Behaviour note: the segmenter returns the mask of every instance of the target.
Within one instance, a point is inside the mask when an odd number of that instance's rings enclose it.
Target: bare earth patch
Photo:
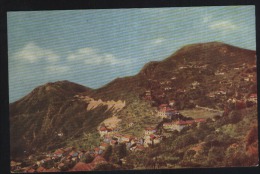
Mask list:
[[[203,118],[208,119],[206,118],[211,118],[216,115],[222,115],[222,112],[217,112],[209,111],[202,109],[186,109],[188,110],[184,110],[178,111],[183,115],[189,117],[191,117],[195,119],[198,118]]]
[[[103,121],[102,123],[104,123],[107,127],[112,128],[117,128],[118,127],[118,123],[122,120],[120,119],[114,115],[114,116]]]

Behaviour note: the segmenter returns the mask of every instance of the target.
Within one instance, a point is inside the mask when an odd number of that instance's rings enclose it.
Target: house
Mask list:
[[[77,157],[79,153],[74,151],[73,151],[69,153],[69,156],[73,157]]]
[[[166,118],[172,115],[173,108],[172,110],[168,105],[169,104],[162,104],[158,107],[157,116],[162,118]]]
[[[144,141],[143,147],[144,146],[145,147],[149,147],[149,144],[150,146],[153,142],[152,138],[151,140],[150,137],[147,136]]]
[[[226,95],[226,91],[220,90],[219,91],[215,91],[215,94],[218,95]]]
[[[83,156],[85,152],[86,151],[81,151],[78,156],[78,157],[80,160]]]
[[[215,94],[214,93],[210,93],[206,95],[210,98],[215,98]]]
[[[175,130],[180,131],[184,128],[184,127],[189,126],[196,122],[195,120],[190,120],[184,121],[180,120],[178,121],[168,122],[163,124],[163,128],[166,129],[173,131]],[[198,119],[197,122],[203,122],[203,120],[202,119]]]
[[[173,88],[171,87],[165,87],[164,90],[167,91],[171,90]]]
[[[104,135],[104,137],[103,141],[106,143],[110,143],[112,139],[112,136],[110,135]]]
[[[192,125],[194,122],[193,120],[189,120],[187,121],[178,121],[174,122],[174,126],[173,129],[179,131],[181,131],[184,127]]]
[[[248,77],[246,77],[242,80],[246,81],[250,81],[250,78]]]
[[[61,137],[63,136],[63,133],[61,132],[57,134],[60,138]]]
[[[94,148],[94,154],[99,155],[103,153],[103,150],[97,147],[98,148]]]
[[[129,150],[132,151],[136,151],[134,150],[138,147],[136,146],[132,146],[132,148],[131,146]]]
[[[146,148],[142,145],[137,145],[135,149],[135,151],[142,151]]]
[[[145,91],[144,99],[147,100],[151,100],[152,98],[152,94],[151,90],[146,90],[148,91]]]
[[[215,75],[219,76],[217,75],[224,75],[225,73],[220,71],[216,71],[215,74]]]
[[[186,66],[181,66],[179,67],[180,71],[181,69],[185,69],[189,67]]]
[[[194,81],[191,85],[194,87],[200,85],[200,83],[196,81]]]
[[[144,144],[144,140],[145,139],[141,138],[135,143],[143,145]]]
[[[133,137],[132,138],[130,141],[131,146],[132,145],[138,143],[138,139]]]
[[[117,141],[120,142],[121,142],[121,139],[123,135],[118,133],[115,134],[114,133],[112,139]]]
[[[63,154],[65,151],[64,150],[60,148],[61,149],[57,149],[54,153],[53,152],[54,156],[58,156]]]
[[[160,143],[162,139],[162,138],[158,136],[153,139],[155,140],[153,140],[155,145]]]
[[[53,155],[52,160],[57,162],[62,156],[54,156]]]
[[[135,123],[131,122],[128,124],[128,127],[132,127],[134,124]]]
[[[171,79],[172,80],[176,80],[177,79],[174,75]]]
[[[104,126],[101,126],[99,129],[99,133],[101,137],[102,137],[107,134],[109,130]]]
[[[153,134],[148,135],[150,136],[145,136],[144,139],[143,146],[145,147],[149,147],[149,145],[156,144],[154,143],[155,141],[157,145],[159,142],[160,144],[160,136]]]
[[[121,142],[126,143],[126,142],[130,142],[130,140],[134,137],[130,135],[125,135],[121,137]]]
[[[169,102],[169,106],[173,107],[176,103],[176,101],[174,100],[170,100]]]
[[[258,94],[254,93],[250,95],[248,100],[253,102],[256,103],[257,103],[257,95]]]
[[[111,140],[110,143],[110,145],[114,146],[118,144],[118,141],[114,140]]]
[[[167,108],[169,108],[168,104],[161,104],[158,108],[159,111],[166,111]]]
[[[73,161],[77,161],[79,159],[76,157],[72,157],[71,160]]]
[[[105,143],[101,143],[99,147],[101,150],[105,150],[109,145],[110,144]]]
[[[206,119],[202,118],[197,118],[199,119],[195,119],[194,122],[197,123],[206,122]]]
[[[58,169],[62,169],[65,165],[64,163],[59,163],[58,165]]]
[[[174,123],[172,122],[165,122],[167,123],[163,123],[163,128],[166,129],[173,129]]]
[[[158,117],[171,119],[172,117],[172,116],[180,114],[175,110],[170,108],[165,109],[167,110],[157,111],[157,115]]]
[[[145,131],[145,136],[148,136],[154,133],[156,133],[157,129],[156,128],[148,127],[150,128],[146,128]]]

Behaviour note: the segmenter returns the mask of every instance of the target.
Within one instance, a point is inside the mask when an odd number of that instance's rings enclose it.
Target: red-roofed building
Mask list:
[[[121,142],[125,143],[131,141],[129,140],[133,139],[133,136],[131,135],[125,135],[121,137]]]
[[[30,173],[34,173],[36,171],[32,168],[29,169],[25,172]]]
[[[102,126],[101,128],[100,126],[99,132],[101,136],[102,137],[108,133],[108,129],[106,127]]]
[[[104,150],[110,145],[106,143],[101,143],[99,147],[100,147],[100,149]]]
[[[142,151],[146,148],[142,145],[137,145],[135,149],[133,150],[138,151]]]
[[[155,145],[160,143],[162,139],[162,137],[155,137],[154,140],[153,140]]]
[[[166,111],[167,108],[169,108],[168,104],[161,104],[159,107],[159,111]]]
[[[199,118],[194,120],[196,123],[206,122],[206,119],[202,118]]]
[[[148,127],[150,128],[146,128],[145,131],[145,136],[148,136],[154,133],[156,133],[157,129],[156,128]]]
[[[176,101],[174,100],[170,100],[169,103],[169,104],[172,108],[176,103]]]
[[[110,145],[114,146],[119,143],[115,140],[111,140],[110,143]]]
[[[253,102],[257,103],[257,94],[255,93],[250,95],[248,100]]]
[[[59,165],[58,163],[58,169],[61,169],[65,167],[65,164],[64,163],[60,163]]]
[[[45,172],[47,170],[43,167],[41,166],[35,171],[40,172]]]
[[[155,139],[157,137],[153,134],[151,134],[150,137],[151,139]]]
[[[62,149],[57,149],[53,154],[55,155],[59,155],[64,153],[64,150]]]

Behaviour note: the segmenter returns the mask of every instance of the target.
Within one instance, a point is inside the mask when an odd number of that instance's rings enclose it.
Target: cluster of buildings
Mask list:
[[[94,149],[89,151],[81,150],[76,150],[76,148],[72,147],[62,148],[58,149],[52,153],[49,153],[45,154],[43,159],[39,160],[34,164],[30,166],[26,167],[21,167],[22,163],[13,161],[11,161],[11,171],[14,172],[32,173],[47,172],[73,171],[85,171],[92,170],[97,164],[103,162],[101,163],[107,162],[104,158],[100,156],[103,152],[105,150],[106,146],[103,142],[99,147],[94,148]],[[81,159],[89,155],[93,157],[95,159],[90,163],[85,163],[81,161]],[[30,157],[32,161],[32,159],[34,157]]]
[[[206,120],[202,118],[198,118],[200,119],[188,120],[184,121],[182,120],[167,122],[163,124],[163,128],[169,131],[173,131],[175,130],[180,131],[184,128],[188,126],[191,126],[193,124],[200,124],[201,122],[205,122]]]
[[[177,110],[173,109],[174,104],[175,106],[175,102],[176,101],[172,100],[169,102],[169,106],[168,104],[162,104],[158,107],[157,116],[161,118],[164,118],[171,119],[175,116],[179,116],[180,114]]]
[[[144,136],[139,138],[132,135],[125,134],[121,134],[117,132],[116,133],[111,131],[112,132],[107,131],[109,129],[104,127],[100,127],[100,133],[102,140],[103,138],[103,143],[101,144],[100,148],[102,151],[102,147],[101,146],[105,147],[110,145],[114,146],[120,143],[122,143],[126,144],[126,146],[127,150],[134,151],[140,151],[144,150],[145,147],[149,147],[149,144],[152,144],[154,140],[156,142],[154,143],[159,143],[161,140],[161,136],[155,134],[157,130],[156,128],[146,128],[144,131]]]

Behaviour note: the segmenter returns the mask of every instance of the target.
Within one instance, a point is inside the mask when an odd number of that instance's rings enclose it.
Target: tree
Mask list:
[[[192,159],[196,153],[196,151],[194,150],[188,150],[185,155],[189,160],[191,162]]]
[[[229,119],[229,123],[235,124],[236,123],[237,123],[242,120],[243,116],[242,117],[241,111],[235,110],[231,112],[228,117]]]
[[[108,161],[110,157],[112,154],[112,147],[110,144],[105,150],[103,154],[101,155]]]
[[[114,163],[118,164],[120,163],[120,159],[123,158],[127,155],[126,144],[117,144],[119,145],[115,146],[112,152],[111,157],[111,161]]]
[[[220,166],[224,165],[222,163],[225,161],[223,160],[225,156],[225,148],[223,147],[213,147],[209,150],[208,155],[208,161],[210,166]]]
[[[126,144],[119,144],[118,149],[118,155],[120,159],[126,156],[127,154]]]
[[[93,170],[96,171],[106,171],[115,170],[116,168],[116,166],[110,163],[103,162],[105,163],[101,163],[97,164]]]
[[[93,157],[89,154],[87,152],[87,154],[83,156],[80,160],[82,162],[89,163],[93,161],[94,157]]]

